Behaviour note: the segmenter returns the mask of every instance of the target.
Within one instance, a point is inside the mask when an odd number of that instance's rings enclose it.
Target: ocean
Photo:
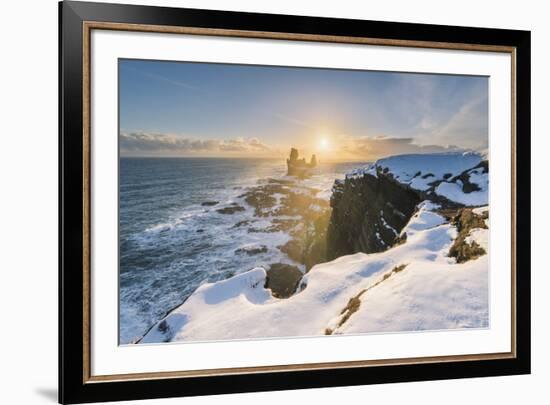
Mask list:
[[[202,283],[217,281],[256,267],[279,262],[297,265],[276,247],[289,241],[289,236],[283,232],[249,232],[247,227],[235,227],[239,222],[248,221],[258,227],[269,226],[270,217],[260,218],[254,216],[254,210],[240,197],[247,189],[270,179],[285,179],[287,163],[282,159],[184,158],[120,158],[119,198],[119,328],[121,344],[133,343],[170,310],[179,305]],[[333,181],[352,169],[367,164],[358,162],[336,163],[321,163],[315,175],[300,181],[306,186],[321,190],[316,196],[329,199]],[[259,243],[267,247],[267,251],[255,255],[237,254],[238,248]],[[246,209],[227,215],[216,210],[238,205]]]

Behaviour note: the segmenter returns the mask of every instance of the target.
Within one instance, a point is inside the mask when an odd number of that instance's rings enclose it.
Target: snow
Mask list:
[[[393,234],[397,236],[398,234],[396,230],[388,224],[383,216],[383,211],[380,211],[380,218],[383,225],[386,229],[390,230]]]
[[[453,270],[457,265],[447,265],[426,262],[409,264],[402,272],[393,275],[375,288],[365,293],[362,297],[360,309],[341,327],[336,329],[335,333],[393,332],[400,331],[435,330],[488,327],[487,255],[478,260],[466,263],[459,269]]]
[[[453,201],[463,204],[467,206],[474,206],[483,205],[488,203],[488,195],[487,188],[483,190],[479,191],[475,191],[470,193],[464,193],[459,185],[454,183],[442,182],[437,186],[435,190],[436,194],[443,196]]]
[[[435,189],[435,193],[463,205],[474,206],[488,204],[488,186],[489,178],[488,173],[484,173],[482,168],[474,168],[485,159],[484,155],[477,152],[470,151],[468,152],[456,152],[425,154],[417,154],[399,155],[381,159],[369,166],[352,170],[346,175],[346,179],[362,177],[367,174],[377,177],[379,171],[391,176],[399,182],[407,185],[416,190],[427,191],[433,188],[435,184],[439,183]],[[451,180],[464,172],[468,173],[470,183],[476,184],[481,190],[468,193],[463,192],[463,182],[459,179]]]
[[[482,228],[477,228],[470,231],[469,235],[465,239],[466,243],[470,244],[474,241],[486,251],[488,251],[489,245],[489,230]],[[488,211],[488,206],[483,206],[485,207],[480,207],[472,210],[474,214],[480,215]],[[488,228],[489,225],[488,220],[485,220],[485,224]]]
[[[371,164],[367,166],[362,168],[356,168],[352,170],[346,174],[346,179],[360,178],[364,176],[365,175],[371,175],[375,177],[377,177],[377,168],[376,164]]]
[[[331,262],[316,265],[302,278],[297,293],[287,299],[274,298],[265,287],[266,271],[262,268],[256,268],[223,281],[202,285],[179,307],[172,312],[143,338],[142,343],[170,341],[193,341],[323,335],[328,327],[335,333],[355,333],[436,330],[455,328],[480,328],[488,326],[488,264],[486,255],[475,260],[460,264],[448,256],[448,250],[457,234],[456,228],[432,210],[438,207],[432,203],[426,202],[419,205],[418,211],[406,227],[407,242],[383,252],[374,254],[359,253],[341,257]],[[349,300],[368,288],[360,297],[361,305],[341,326],[342,312]],[[469,237],[481,240],[484,236],[475,229]],[[396,266],[407,264],[401,272],[393,272]]]
[[[489,211],[489,207],[487,206],[484,206],[480,207],[472,209],[472,212],[477,215],[482,215],[484,213]]]
[[[383,170],[387,168],[389,173],[393,175],[395,179],[402,183],[409,184],[412,188],[423,191],[430,188],[429,183],[438,180],[443,180],[445,176],[449,179],[479,164],[482,160],[482,155],[475,152],[450,152],[446,153],[420,154],[399,155],[377,160],[376,165]]]
[[[469,179],[470,182],[476,184],[481,190],[486,191],[488,190],[488,186],[489,178],[488,173],[483,173],[481,169],[476,169],[468,172],[470,176]]]
[[[400,235],[404,235],[406,233],[408,238],[419,232],[432,228],[445,223],[445,218],[433,211],[440,207],[440,206],[428,201],[424,201],[417,206],[417,211],[411,218],[406,226],[402,230]]]

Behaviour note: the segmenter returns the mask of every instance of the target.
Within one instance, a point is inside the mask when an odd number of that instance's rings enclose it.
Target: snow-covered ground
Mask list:
[[[423,202],[402,233],[407,232],[407,242],[381,253],[371,254],[359,253],[314,266],[302,279],[295,294],[286,300],[273,297],[270,290],[265,288],[266,272],[263,268],[256,268],[225,280],[200,286],[184,303],[156,325],[144,337],[140,343],[154,343],[168,341],[194,341],[318,335],[328,334],[431,330],[462,328],[482,328],[488,326],[488,255],[458,265],[447,253],[457,235],[456,228],[435,211],[439,206],[429,202]],[[483,246],[487,245],[487,230],[474,229],[468,238]]]
[[[477,166],[484,160],[484,156],[479,153],[470,151],[468,152],[455,152],[421,155],[414,154],[406,155],[400,155],[378,160],[374,165],[367,168],[363,172],[372,174],[373,166],[385,173],[391,174],[395,180],[408,185],[415,190],[426,191],[436,184],[434,192],[453,201],[469,206],[479,206],[488,204],[488,173],[484,173],[483,168]],[[468,192],[464,192],[462,180],[455,178],[463,173],[467,174],[469,182],[477,186],[479,190]]]

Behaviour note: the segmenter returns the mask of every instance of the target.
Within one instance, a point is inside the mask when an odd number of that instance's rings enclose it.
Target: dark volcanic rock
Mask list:
[[[218,204],[220,202],[216,201],[206,201],[201,203],[201,206],[213,206]]]
[[[286,254],[291,259],[299,263],[304,263],[304,245],[301,239],[292,239],[283,245],[278,247],[282,252]]]
[[[288,298],[295,292],[302,275],[301,271],[295,266],[282,263],[276,263],[271,265],[269,270],[267,272],[265,287],[271,289],[273,296],[280,298]]]
[[[285,194],[289,192],[287,188],[284,185],[276,183],[271,183],[269,184],[263,185],[252,188],[242,195],[247,203],[254,208],[256,216],[263,217],[267,216],[271,214],[271,210],[277,202],[277,200],[273,195],[277,193],[280,194]]]
[[[465,208],[458,211],[458,213],[453,217],[452,222],[456,226],[459,233],[453,244],[449,250],[449,256],[456,258],[457,263],[463,263],[486,254],[486,251],[474,241],[467,243],[466,240],[472,230],[478,228],[487,229],[485,221],[488,217],[488,212],[486,212],[482,215],[476,215],[471,209]]]
[[[299,153],[297,149],[291,148],[290,156],[287,160],[287,176],[296,176],[300,178],[303,178],[311,175],[311,170],[317,166],[317,162],[316,155],[312,155],[310,163],[306,162],[305,158],[299,159]]]
[[[462,191],[465,193],[469,193],[479,191],[480,187],[476,184],[470,182],[470,176],[473,171],[477,171],[481,173],[488,173],[488,161],[481,161],[478,165],[471,169],[467,170],[463,172],[459,175],[454,177],[451,182],[457,183],[458,179],[462,184]]]
[[[247,189],[245,193],[239,196],[249,205],[254,208],[254,216],[259,217],[271,217],[271,224],[263,227],[256,226],[251,222],[241,221],[233,227],[248,226],[247,232],[252,233],[265,233],[284,232],[289,234],[292,239],[284,245],[278,247],[282,252],[287,254],[292,260],[305,265],[307,270],[316,264],[326,261],[326,230],[331,209],[328,201],[315,197],[320,190],[310,187],[306,187],[297,180],[269,178],[261,182],[256,186]]]
[[[243,254],[254,255],[262,253],[266,253],[268,250],[267,246],[263,245],[256,245],[252,246],[246,246],[235,250],[235,253],[239,254]]]
[[[231,205],[233,206],[218,209],[216,210],[218,213],[231,215],[237,212],[245,211],[245,208],[241,206],[235,205]]]
[[[383,251],[390,247],[397,242],[399,233],[406,224],[414,212],[417,204],[422,201],[422,196],[417,192],[397,182],[386,175],[380,173],[377,177],[367,174],[361,177],[354,177],[335,183],[331,200],[332,212],[327,233],[327,259],[331,260],[340,256],[360,252],[370,253]]]
[[[233,224],[233,228],[236,228],[248,225],[253,221],[247,220],[243,220],[238,222],[234,225]]]
[[[327,209],[319,216],[310,222],[308,227],[305,230],[305,240],[304,263],[306,267],[306,271],[308,271],[316,264],[325,262],[328,260],[327,251],[327,234],[328,226],[331,216],[331,210]]]

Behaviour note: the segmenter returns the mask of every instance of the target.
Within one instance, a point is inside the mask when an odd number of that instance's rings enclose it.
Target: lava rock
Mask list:
[[[221,208],[216,210],[217,212],[222,214],[231,215],[237,212],[240,212],[245,211],[245,208],[241,206],[236,205],[232,205],[232,206]]]
[[[255,255],[263,253],[266,253],[268,250],[267,246],[263,245],[254,245],[250,246],[245,246],[236,250],[235,249],[235,253],[240,254]]]
[[[265,287],[271,289],[273,296],[280,298],[288,298],[296,291],[298,284],[301,279],[303,274],[298,268],[298,267],[282,263],[275,263],[270,266],[270,268],[267,272]]]

